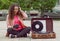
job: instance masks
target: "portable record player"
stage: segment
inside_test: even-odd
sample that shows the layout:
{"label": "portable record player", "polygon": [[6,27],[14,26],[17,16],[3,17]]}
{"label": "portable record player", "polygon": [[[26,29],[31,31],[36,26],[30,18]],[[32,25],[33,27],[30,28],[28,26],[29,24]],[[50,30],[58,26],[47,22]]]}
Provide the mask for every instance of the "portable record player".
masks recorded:
{"label": "portable record player", "polygon": [[54,31],[53,30],[53,22],[52,18],[32,18],[31,22],[32,32],[32,38],[37,39],[45,39],[52,38],[56,38],[56,35]]}

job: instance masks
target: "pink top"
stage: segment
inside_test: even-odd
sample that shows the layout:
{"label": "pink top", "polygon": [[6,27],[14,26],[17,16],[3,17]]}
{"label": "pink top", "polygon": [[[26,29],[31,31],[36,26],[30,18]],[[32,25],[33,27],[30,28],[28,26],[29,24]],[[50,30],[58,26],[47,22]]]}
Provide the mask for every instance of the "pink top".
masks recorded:
{"label": "pink top", "polygon": [[14,24],[19,24],[20,25],[18,29],[15,30],[19,30],[23,28],[23,20],[21,20],[24,19],[28,18],[27,14],[26,13],[22,11],[23,18],[21,19],[19,18],[16,16],[13,17],[15,18],[11,21],[9,20],[9,16],[8,14],[6,19],[7,25],[7,27],[13,27]]}
{"label": "pink top", "polygon": [[17,30],[23,29],[24,26],[19,19],[18,16],[14,16],[14,20],[13,23],[14,25],[18,24],[20,26],[16,29],[14,30]]}

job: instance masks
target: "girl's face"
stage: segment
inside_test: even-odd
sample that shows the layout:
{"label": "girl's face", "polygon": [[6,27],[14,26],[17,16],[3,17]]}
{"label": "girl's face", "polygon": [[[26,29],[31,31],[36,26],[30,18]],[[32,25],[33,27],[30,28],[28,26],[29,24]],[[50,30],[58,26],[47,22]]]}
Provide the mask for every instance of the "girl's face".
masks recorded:
{"label": "girl's face", "polygon": [[18,11],[18,6],[15,6],[14,9],[14,14],[16,15]]}

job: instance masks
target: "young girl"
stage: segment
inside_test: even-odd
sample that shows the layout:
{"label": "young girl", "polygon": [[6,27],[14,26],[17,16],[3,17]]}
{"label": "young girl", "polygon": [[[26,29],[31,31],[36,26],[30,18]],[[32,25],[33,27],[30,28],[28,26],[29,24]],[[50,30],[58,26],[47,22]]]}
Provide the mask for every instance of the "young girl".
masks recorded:
{"label": "young girl", "polygon": [[6,19],[7,23],[7,28],[8,26],[6,37],[10,37],[9,36],[11,33],[11,38],[20,37],[27,37],[27,33],[31,32],[30,31],[30,27],[25,26],[23,23],[23,19],[26,19],[28,17],[26,13],[23,11],[21,9],[19,6],[20,5],[14,4],[10,6],[12,7],[9,8],[9,12]]}

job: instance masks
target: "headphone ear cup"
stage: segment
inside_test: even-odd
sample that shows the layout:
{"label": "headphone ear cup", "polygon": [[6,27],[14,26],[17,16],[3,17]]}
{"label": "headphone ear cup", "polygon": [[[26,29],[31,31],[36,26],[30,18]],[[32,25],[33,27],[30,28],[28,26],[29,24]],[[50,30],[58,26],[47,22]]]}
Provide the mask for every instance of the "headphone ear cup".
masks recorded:
{"label": "headphone ear cup", "polygon": [[[36,21],[32,23],[32,31],[38,32],[42,30],[43,29],[43,25],[42,22],[38,21]],[[39,25],[39,28],[38,29],[34,26]]]}
{"label": "headphone ear cup", "polygon": [[16,29],[20,26],[18,24],[17,24],[12,27]]}

